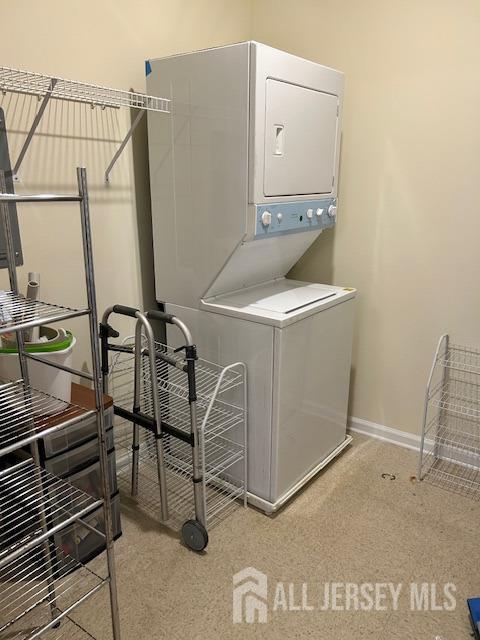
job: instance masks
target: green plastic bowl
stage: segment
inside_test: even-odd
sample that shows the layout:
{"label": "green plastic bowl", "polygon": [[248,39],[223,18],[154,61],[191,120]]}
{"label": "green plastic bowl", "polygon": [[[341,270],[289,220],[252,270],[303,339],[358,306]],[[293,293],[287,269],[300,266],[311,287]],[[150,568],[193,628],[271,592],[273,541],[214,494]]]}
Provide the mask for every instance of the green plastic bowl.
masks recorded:
{"label": "green plastic bowl", "polygon": [[[45,353],[62,351],[70,347],[74,339],[72,332],[67,331],[67,337],[63,341],[51,344],[47,343],[39,343],[34,345],[26,346],[25,351],[29,353]],[[13,347],[0,347],[0,354],[14,354],[18,353],[18,349]]]}

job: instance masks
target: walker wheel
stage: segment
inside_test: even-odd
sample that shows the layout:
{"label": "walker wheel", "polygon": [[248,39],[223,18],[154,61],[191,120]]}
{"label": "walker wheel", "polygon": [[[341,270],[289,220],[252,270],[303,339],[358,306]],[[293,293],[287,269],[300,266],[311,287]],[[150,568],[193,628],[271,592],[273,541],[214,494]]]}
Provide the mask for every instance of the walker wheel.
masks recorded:
{"label": "walker wheel", "polygon": [[203,551],[206,547],[208,543],[208,533],[204,526],[198,520],[188,520],[183,524],[181,533],[182,539],[186,546],[192,550],[198,552]]}

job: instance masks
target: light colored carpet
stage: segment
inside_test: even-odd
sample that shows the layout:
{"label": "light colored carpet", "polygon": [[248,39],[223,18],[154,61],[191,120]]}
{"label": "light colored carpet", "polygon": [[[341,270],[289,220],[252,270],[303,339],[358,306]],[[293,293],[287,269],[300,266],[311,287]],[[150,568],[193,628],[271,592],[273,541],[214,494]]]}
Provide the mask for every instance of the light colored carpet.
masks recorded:
{"label": "light colored carpet", "polygon": [[[123,537],[115,544],[123,640],[146,640],[163,639],[203,640],[258,637],[269,639],[315,638],[325,640],[435,640],[470,640],[470,629],[465,601],[467,597],[480,596],[480,503],[410,479],[415,473],[417,457],[413,452],[356,435],[353,445],[274,518],[270,518],[251,508],[239,510],[211,532],[208,553],[197,555],[182,547],[176,536],[151,519],[139,514],[127,499],[122,513]],[[373,583],[380,582],[403,583],[398,610],[376,611],[322,611],[316,606],[313,611],[272,611],[276,581],[293,584],[297,602],[302,582],[308,582],[308,605],[318,605],[325,582]],[[266,573],[269,587],[268,600],[270,607],[267,624],[232,624],[232,575],[249,565]],[[457,608],[453,611],[410,611],[408,595],[411,582],[437,583],[440,590],[446,582],[457,586]],[[98,637],[107,638],[106,623],[98,613],[98,598],[83,607],[80,618]],[[382,479],[382,473],[395,474],[396,480]]]}

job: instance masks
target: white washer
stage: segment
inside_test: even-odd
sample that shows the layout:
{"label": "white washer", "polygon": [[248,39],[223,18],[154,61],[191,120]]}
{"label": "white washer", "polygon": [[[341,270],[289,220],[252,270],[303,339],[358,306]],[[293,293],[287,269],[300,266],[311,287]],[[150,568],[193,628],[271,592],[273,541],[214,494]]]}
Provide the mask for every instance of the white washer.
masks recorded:
{"label": "white washer", "polygon": [[[343,90],[343,73],[252,41],[147,62],[147,93],[171,98],[171,115],[148,113],[150,173],[157,300],[191,326],[202,357],[222,363],[243,360],[248,366],[248,482],[250,502],[271,513],[347,445],[346,426],[355,290],[287,280],[284,276],[322,231],[335,225],[337,218],[337,191]],[[168,339],[176,340],[169,327]]]}
{"label": "white washer", "polygon": [[[249,502],[270,513],[278,508],[343,449],[351,439],[346,436],[346,428],[354,306],[354,291],[335,287],[282,279],[203,303],[201,311],[167,304],[167,311],[184,319],[198,338],[199,351],[205,358],[220,362],[245,361],[249,376],[248,395],[249,424],[248,441],[248,472]],[[176,329],[169,329],[169,338],[177,341]]]}

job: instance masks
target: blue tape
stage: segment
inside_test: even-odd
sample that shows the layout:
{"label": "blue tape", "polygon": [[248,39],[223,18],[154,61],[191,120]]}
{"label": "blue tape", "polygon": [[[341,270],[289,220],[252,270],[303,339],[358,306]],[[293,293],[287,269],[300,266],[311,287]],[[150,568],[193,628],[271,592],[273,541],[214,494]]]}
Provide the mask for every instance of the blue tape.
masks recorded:
{"label": "blue tape", "polygon": [[151,64],[149,60],[146,60],[145,63],[145,72],[147,77],[150,74],[152,70],[151,68]]}
{"label": "blue tape", "polygon": [[471,598],[467,600],[472,626],[476,639],[480,638],[480,598]]}

